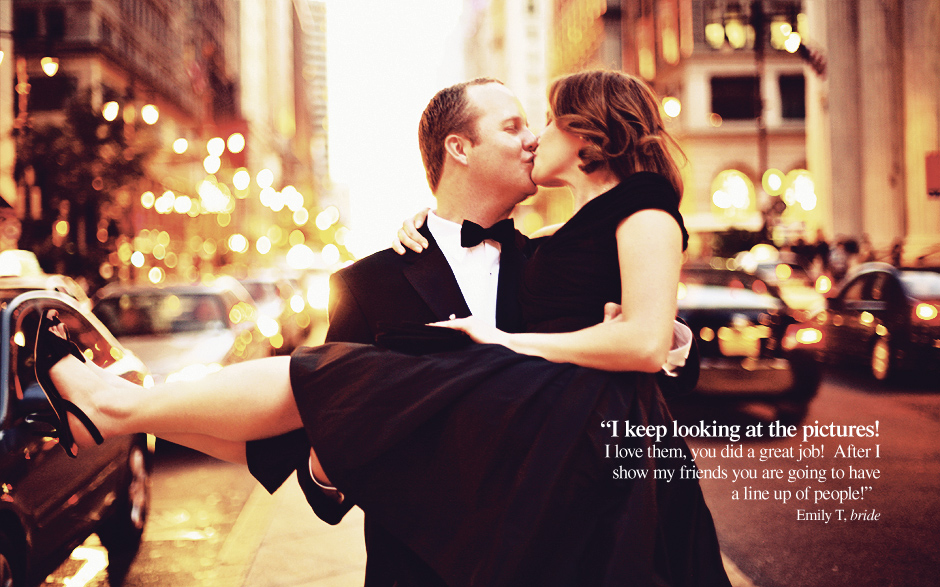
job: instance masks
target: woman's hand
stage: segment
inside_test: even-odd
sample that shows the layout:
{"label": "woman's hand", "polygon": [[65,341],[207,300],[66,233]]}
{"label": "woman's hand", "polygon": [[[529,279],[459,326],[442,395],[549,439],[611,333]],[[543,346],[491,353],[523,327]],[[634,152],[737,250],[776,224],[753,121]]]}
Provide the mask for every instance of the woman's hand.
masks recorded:
{"label": "woman's hand", "polygon": [[510,334],[471,316],[470,317],[458,319],[452,319],[447,321],[432,323],[433,326],[444,327],[462,331],[469,335],[473,341],[482,344],[499,344],[508,347]]}
{"label": "woman's hand", "polygon": [[417,231],[423,225],[427,218],[430,208],[425,208],[413,217],[404,221],[402,227],[398,230],[397,239],[393,241],[392,248],[400,255],[404,255],[408,248],[420,254],[427,248],[429,244],[426,238]]}

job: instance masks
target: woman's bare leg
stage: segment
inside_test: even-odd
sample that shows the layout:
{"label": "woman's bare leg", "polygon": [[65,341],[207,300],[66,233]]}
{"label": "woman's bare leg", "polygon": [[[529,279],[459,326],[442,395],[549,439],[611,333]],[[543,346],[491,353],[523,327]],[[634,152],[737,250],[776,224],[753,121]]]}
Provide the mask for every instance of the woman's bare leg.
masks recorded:
{"label": "woman's bare leg", "polygon": [[[218,459],[237,464],[247,465],[246,442],[229,440],[198,434],[165,434],[160,438],[195,450]],[[87,363],[91,370],[104,380],[124,389],[131,393],[136,393],[143,389],[140,385],[127,380],[112,372],[102,368],[92,363]]]}
{"label": "woman's bare leg", "polygon": [[[290,385],[289,374],[290,357],[272,357],[231,365],[198,381],[161,384],[148,389],[139,386],[137,393],[130,393],[126,386],[113,381],[69,355],[57,363],[50,371],[51,378],[61,394],[84,411],[98,427],[105,438],[129,433],[146,432],[162,437],[175,434],[200,435],[239,442],[270,437],[302,427]],[[73,433],[79,445],[88,445],[92,441],[83,427],[74,417],[71,421]]]}

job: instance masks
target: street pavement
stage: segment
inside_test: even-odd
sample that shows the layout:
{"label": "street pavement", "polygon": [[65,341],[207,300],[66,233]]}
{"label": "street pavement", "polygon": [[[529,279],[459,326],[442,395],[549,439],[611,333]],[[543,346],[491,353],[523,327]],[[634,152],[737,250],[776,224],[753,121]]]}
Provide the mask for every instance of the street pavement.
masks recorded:
{"label": "street pavement", "polygon": [[[236,564],[240,561],[247,562],[243,582],[231,584],[248,587],[362,587],[364,578],[365,552],[362,530],[363,512],[355,507],[338,526],[332,527],[320,521],[310,509],[297,483],[292,478],[271,497],[259,486],[248,499],[223,547],[219,559],[219,564]],[[739,571],[732,561],[725,559],[725,564],[734,587],[753,587],[753,583]]]}
{"label": "street pavement", "polygon": [[250,560],[243,583],[244,587],[359,587],[363,585],[366,554],[363,537],[363,512],[355,507],[338,526],[330,526],[319,520],[309,507],[298,484],[292,478],[271,497],[260,485],[253,491],[226,542],[233,544],[229,554],[234,560]]}

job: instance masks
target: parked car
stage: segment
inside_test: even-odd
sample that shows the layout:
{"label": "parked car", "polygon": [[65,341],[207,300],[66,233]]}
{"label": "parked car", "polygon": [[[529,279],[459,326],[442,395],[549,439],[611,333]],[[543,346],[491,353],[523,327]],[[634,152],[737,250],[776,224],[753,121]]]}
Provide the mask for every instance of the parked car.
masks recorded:
{"label": "parked car", "polygon": [[84,289],[73,278],[63,275],[46,273],[41,269],[38,260],[33,252],[22,250],[5,250],[0,252],[0,277],[3,281],[4,288],[25,291],[37,289],[59,291],[73,297],[79,304],[83,310],[90,310],[91,302]]}
{"label": "parked car", "polygon": [[735,267],[755,276],[768,285],[772,286],[799,320],[806,320],[825,310],[826,302],[821,286],[796,254],[788,251],[779,251],[770,245],[761,244],[748,251],[740,253],[735,257]]}
{"label": "parked car", "polygon": [[108,440],[98,447],[82,448],[75,459],[68,457],[55,438],[50,419],[53,410],[35,379],[33,349],[41,312],[54,308],[87,358],[103,368],[136,383],[143,383],[147,374],[144,364],[116,340],[100,321],[74,299],[60,292],[25,287],[23,278],[0,278],[0,379],[0,521],[0,585],[17,587],[37,585],[70,556],[70,552],[95,532],[108,550],[111,569],[126,568],[137,553],[149,510],[151,454],[146,435],[124,436]]}
{"label": "parked car", "polygon": [[123,344],[138,356],[148,367],[155,382],[197,379],[228,364],[271,355],[271,343],[258,329],[258,312],[252,298],[237,281],[219,279],[214,284],[128,285],[113,284],[103,288],[95,295],[93,312]]}
{"label": "parked car", "polygon": [[866,366],[876,380],[885,380],[901,370],[937,370],[940,366],[940,268],[911,268],[899,269],[889,264],[874,262],[862,264],[844,280],[836,295],[828,300],[828,309],[814,321],[822,332],[824,342],[822,354],[828,362],[847,362]]}
{"label": "parked car", "polygon": [[679,315],[688,323],[695,336],[701,359],[701,370],[695,394],[705,396],[721,396],[738,400],[756,400],[775,403],[783,419],[801,420],[817,392],[820,379],[820,368],[813,354],[820,334],[797,320],[774,286],[770,286],[752,274],[742,271],[718,269],[705,265],[685,265],[682,270],[678,296]]}
{"label": "parked car", "polygon": [[253,298],[259,311],[259,326],[271,341],[277,354],[289,354],[308,339],[313,328],[313,313],[301,291],[299,283],[287,278],[271,276],[257,276],[238,280]]}

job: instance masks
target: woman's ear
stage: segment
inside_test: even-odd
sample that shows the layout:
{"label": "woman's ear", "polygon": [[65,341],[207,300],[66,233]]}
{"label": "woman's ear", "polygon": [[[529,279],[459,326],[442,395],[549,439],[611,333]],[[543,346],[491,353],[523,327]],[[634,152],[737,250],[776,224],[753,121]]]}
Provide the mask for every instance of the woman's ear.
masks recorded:
{"label": "woman's ear", "polygon": [[461,164],[466,165],[468,158],[467,152],[470,142],[467,138],[456,134],[452,134],[445,137],[444,144],[445,153]]}

